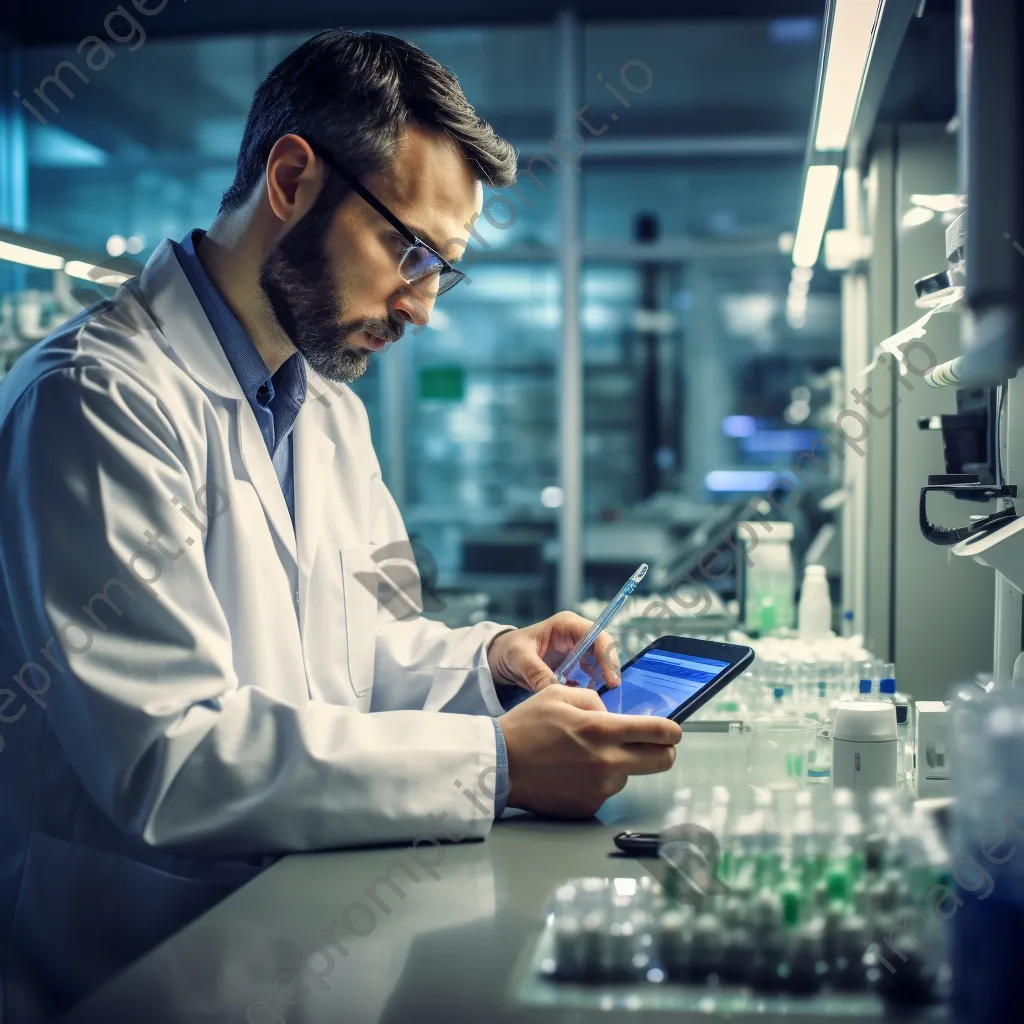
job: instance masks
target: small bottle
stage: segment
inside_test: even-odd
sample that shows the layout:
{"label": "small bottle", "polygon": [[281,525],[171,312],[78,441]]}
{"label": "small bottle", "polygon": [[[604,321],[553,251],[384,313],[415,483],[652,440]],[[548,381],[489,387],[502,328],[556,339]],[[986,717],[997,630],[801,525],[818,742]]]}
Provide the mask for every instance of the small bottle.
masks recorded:
{"label": "small bottle", "polygon": [[884,676],[879,685],[881,699],[890,701],[895,705],[897,729],[897,780],[901,783],[905,781],[907,770],[907,753],[910,736],[910,701],[906,695],[898,691],[894,663],[885,664]]}
{"label": "small bottle", "polygon": [[828,583],[824,566],[818,565],[807,565],[805,571],[798,611],[798,629],[800,638],[807,642],[829,636],[831,632],[832,609]]}
{"label": "small bottle", "polygon": [[871,661],[865,661],[860,666],[859,672],[858,699],[873,700],[877,692],[875,681],[876,676],[875,663]]}
{"label": "small bottle", "polygon": [[890,703],[895,703],[896,686],[895,673],[895,666],[891,663],[886,663],[883,669],[879,684],[879,699],[886,701]]}

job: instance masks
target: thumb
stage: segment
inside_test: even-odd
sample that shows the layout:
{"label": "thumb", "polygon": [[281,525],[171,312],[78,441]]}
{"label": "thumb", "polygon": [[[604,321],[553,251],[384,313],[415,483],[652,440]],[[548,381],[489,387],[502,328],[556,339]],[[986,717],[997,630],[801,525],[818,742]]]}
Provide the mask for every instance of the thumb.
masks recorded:
{"label": "thumb", "polygon": [[608,711],[601,699],[594,690],[583,687],[564,686],[560,685],[552,691],[553,695],[557,694],[557,699],[581,709],[589,711]]}
{"label": "thumb", "polygon": [[555,674],[533,650],[525,653],[523,662],[520,667],[520,673],[528,689],[537,692],[555,683],[556,679]]}

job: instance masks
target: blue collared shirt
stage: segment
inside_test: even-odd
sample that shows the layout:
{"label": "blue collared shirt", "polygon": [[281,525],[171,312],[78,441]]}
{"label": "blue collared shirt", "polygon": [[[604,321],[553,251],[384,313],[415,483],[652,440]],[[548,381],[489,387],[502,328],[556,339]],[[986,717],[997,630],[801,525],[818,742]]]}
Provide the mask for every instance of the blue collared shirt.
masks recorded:
{"label": "blue collared shirt", "polygon": [[[300,353],[295,353],[272,375],[255,345],[208,275],[195,250],[204,233],[201,229],[193,229],[178,243],[171,242],[176,257],[200,303],[253,411],[265,441],[294,524],[294,485],[292,428],[306,396],[307,386],[306,363]],[[499,817],[505,808],[509,786],[508,758],[502,731],[496,719],[492,719],[496,743],[495,818]]]}

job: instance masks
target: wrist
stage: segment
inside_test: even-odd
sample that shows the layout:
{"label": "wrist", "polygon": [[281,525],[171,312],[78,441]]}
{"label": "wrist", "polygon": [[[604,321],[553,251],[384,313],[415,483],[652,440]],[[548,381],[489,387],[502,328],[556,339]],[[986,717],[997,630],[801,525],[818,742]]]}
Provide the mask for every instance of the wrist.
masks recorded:
{"label": "wrist", "polygon": [[486,645],[485,654],[486,659],[492,678],[495,682],[508,682],[502,679],[496,670],[495,659],[495,643],[502,637],[508,634],[516,631],[516,627],[509,626],[501,629],[492,636]]}

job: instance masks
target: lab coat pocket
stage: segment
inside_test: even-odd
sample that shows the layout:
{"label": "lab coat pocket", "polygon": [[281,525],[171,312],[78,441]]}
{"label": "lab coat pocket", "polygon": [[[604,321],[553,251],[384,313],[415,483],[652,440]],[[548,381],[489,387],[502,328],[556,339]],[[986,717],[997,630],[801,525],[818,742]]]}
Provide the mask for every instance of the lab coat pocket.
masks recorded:
{"label": "lab coat pocket", "polygon": [[354,693],[361,698],[372,686],[373,679],[380,576],[374,555],[376,548],[370,544],[343,548],[340,551],[345,612],[345,636],[346,668]]}

